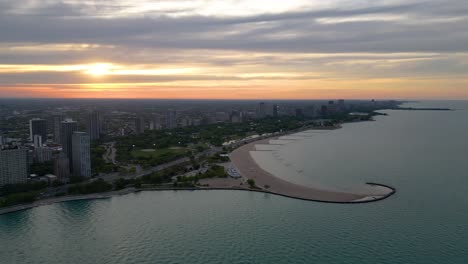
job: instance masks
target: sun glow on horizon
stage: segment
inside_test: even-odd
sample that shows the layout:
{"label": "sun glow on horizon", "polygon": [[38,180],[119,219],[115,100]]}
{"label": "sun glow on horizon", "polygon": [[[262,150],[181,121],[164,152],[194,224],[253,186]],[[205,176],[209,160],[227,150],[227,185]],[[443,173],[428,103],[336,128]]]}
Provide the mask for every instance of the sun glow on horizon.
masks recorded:
{"label": "sun glow on horizon", "polygon": [[96,64],[89,65],[85,72],[85,73],[93,76],[98,77],[110,74],[112,69],[113,69],[113,65],[109,63],[94,63]]}

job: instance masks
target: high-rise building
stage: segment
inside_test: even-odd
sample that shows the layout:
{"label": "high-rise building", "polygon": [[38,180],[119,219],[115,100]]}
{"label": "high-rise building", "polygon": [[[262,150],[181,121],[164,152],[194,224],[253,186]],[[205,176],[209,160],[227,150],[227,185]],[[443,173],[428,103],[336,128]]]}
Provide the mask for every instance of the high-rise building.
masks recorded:
{"label": "high-rise building", "polygon": [[145,121],[143,117],[138,117],[134,119],[135,127],[135,134],[140,134],[144,133],[145,129]]}
{"label": "high-rise building", "polygon": [[320,114],[323,116],[327,116],[328,114],[328,109],[327,105],[322,105],[320,109]]}
{"label": "high-rise building", "polygon": [[159,115],[154,115],[152,118],[151,122],[150,120],[150,130],[160,130],[161,128],[161,117]]}
{"label": "high-rise building", "polygon": [[88,133],[92,141],[97,140],[100,138],[101,132],[101,125],[99,112],[95,111],[93,111],[89,114],[88,119]]}
{"label": "high-rise building", "polygon": [[177,118],[176,111],[174,110],[168,110],[166,113],[166,128],[169,129],[176,128],[177,126]]}
{"label": "high-rise building", "polygon": [[232,111],[231,112],[230,119],[231,123],[240,123],[242,121],[241,118],[241,113],[238,111],[234,110]]}
{"label": "high-rise building", "polygon": [[27,157],[27,149],[15,148],[17,149],[8,149],[0,150],[0,186],[7,184],[25,183],[27,179],[28,174]]}
{"label": "high-rise building", "polygon": [[215,115],[216,121],[219,122],[224,122],[228,121],[230,117],[228,113],[224,112],[216,112]]}
{"label": "high-rise building", "polygon": [[277,104],[273,104],[272,109],[272,116],[274,117],[278,117],[278,106]]}
{"label": "high-rise building", "polygon": [[335,114],[337,111],[338,106],[337,105],[334,101],[329,101],[328,104],[327,108],[328,114]]}
{"label": "high-rise building", "polygon": [[41,135],[37,135],[37,134],[33,136],[33,141],[35,149],[36,148],[42,147],[43,143],[42,141],[42,137]]}
{"label": "high-rise building", "polygon": [[53,116],[53,134],[54,138],[53,139],[55,143],[59,143],[61,142],[60,131],[61,127],[61,123],[63,120],[63,116],[59,114]]}
{"label": "high-rise building", "polygon": [[257,109],[257,118],[264,118],[266,115],[266,104],[264,102],[260,102]]}
{"label": "high-rise building", "polygon": [[100,121],[101,124],[100,129],[100,138],[103,135],[108,135],[111,130],[111,122],[108,120],[103,119],[105,118],[101,118]]}
{"label": "high-rise building", "polygon": [[48,147],[39,147],[35,149],[34,158],[35,161],[39,163],[41,163],[52,160],[52,149]]}
{"label": "high-rise building", "polygon": [[72,136],[72,146],[73,154],[72,159],[73,167],[72,165],[73,175],[76,176],[87,177],[91,177],[91,170],[90,147],[90,138],[88,134],[84,132],[74,132]]}
{"label": "high-rise building", "polygon": [[32,142],[34,135],[39,135],[42,137],[43,141],[46,141],[47,139],[47,120],[38,118],[34,118],[29,121],[30,128],[30,139]]}
{"label": "high-rise building", "polygon": [[[72,136],[74,132],[78,130],[78,127],[77,122],[70,119],[65,120],[61,122],[61,127],[60,132],[62,149],[65,155],[71,160],[72,160]],[[72,168],[72,163],[71,166]]]}
{"label": "high-rise building", "polygon": [[70,176],[70,162],[69,158],[65,155],[66,154],[62,152],[55,158],[54,163],[54,173],[57,177],[59,181],[64,182],[68,181],[68,180]]}
{"label": "high-rise building", "polygon": [[338,110],[341,111],[345,111],[346,109],[346,107],[344,99],[340,99],[339,101],[338,99]]}

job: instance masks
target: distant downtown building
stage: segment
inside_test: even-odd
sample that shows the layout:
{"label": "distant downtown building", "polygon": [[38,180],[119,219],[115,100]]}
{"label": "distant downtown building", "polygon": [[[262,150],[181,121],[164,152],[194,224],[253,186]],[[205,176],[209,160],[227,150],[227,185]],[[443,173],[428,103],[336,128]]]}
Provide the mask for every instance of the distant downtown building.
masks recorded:
{"label": "distant downtown building", "polygon": [[90,138],[88,134],[84,132],[74,132],[72,136],[72,147],[73,155],[72,159],[73,167],[72,165],[73,175],[76,176],[87,177],[91,177],[91,170],[90,147]]}
{"label": "distant downtown building", "polygon": [[264,102],[260,102],[257,109],[256,114],[257,118],[264,118],[266,115],[266,104]]}
{"label": "distant downtown building", "polygon": [[176,128],[177,126],[177,116],[176,111],[171,109],[166,112],[166,128],[169,129]]}
{"label": "distant downtown building", "polygon": [[161,117],[158,115],[154,115],[151,121],[150,122],[150,130],[160,130],[162,128],[161,123]]}
{"label": "distant downtown building", "polygon": [[88,133],[92,141],[97,140],[100,138],[101,132],[101,125],[99,112],[95,111],[93,111],[89,114],[88,119]]}
{"label": "distant downtown building", "polygon": [[279,108],[277,104],[273,104],[272,107],[272,116],[274,117],[278,117],[278,108]]}
{"label": "distant downtown building", "polygon": [[27,155],[27,150],[18,148],[19,149],[10,149],[0,150],[0,186],[7,184],[25,183],[27,179],[28,174]]}
{"label": "distant downtown building", "polygon": [[145,121],[143,117],[138,117],[134,119],[135,129],[135,134],[140,135],[138,134],[143,134],[145,130]]}
{"label": "distant downtown building", "polygon": [[228,113],[224,112],[216,112],[215,114],[215,118],[217,122],[225,122],[229,120],[230,119],[230,115]]}
{"label": "distant downtown building", "polygon": [[338,101],[338,105],[339,111],[345,111],[346,109],[345,100],[343,99],[339,99]]}
{"label": "distant downtown building", "polygon": [[310,105],[306,106],[303,110],[303,116],[310,118],[315,118],[317,116],[316,113],[316,109],[314,105]]}
{"label": "distant downtown building", "polygon": [[53,134],[54,138],[53,139],[55,143],[60,143],[61,141],[60,133],[61,127],[61,123],[63,120],[63,115],[57,114],[53,116]]}
{"label": "distant downtown building", "polygon": [[29,121],[30,131],[30,139],[32,142],[34,135],[39,135],[41,136],[43,141],[45,142],[47,139],[47,120],[38,118],[34,118]]}
{"label": "distant downtown building", "polygon": [[62,150],[69,159],[72,160],[72,138],[73,132],[77,131],[78,127],[77,122],[70,119],[65,120],[61,122],[61,127],[60,132],[61,140],[60,142],[62,146]]}

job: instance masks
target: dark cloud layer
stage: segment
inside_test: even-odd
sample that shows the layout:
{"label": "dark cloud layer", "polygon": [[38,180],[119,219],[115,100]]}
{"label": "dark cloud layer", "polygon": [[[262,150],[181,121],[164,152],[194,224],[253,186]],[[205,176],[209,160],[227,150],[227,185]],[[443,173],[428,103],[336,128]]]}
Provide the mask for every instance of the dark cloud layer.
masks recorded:
{"label": "dark cloud layer", "polygon": [[[36,8],[23,15],[11,14],[16,5],[21,5],[21,1],[8,4],[10,8],[4,7],[0,19],[0,34],[2,42],[31,42],[94,43],[120,45],[138,48],[144,47],[179,48],[261,50],[291,52],[409,52],[421,51],[432,52],[466,51],[468,44],[468,1],[431,1],[388,5],[379,5],[379,1],[373,2],[375,6],[343,9],[338,6],[334,8],[288,12],[276,14],[262,14],[245,17],[231,17],[227,18],[198,16],[194,15],[176,18],[163,15],[154,16],[102,18],[91,13],[83,14],[76,4],[56,3],[45,8]],[[321,24],[318,19],[326,19],[349,18],[357,18],[355,22]],[[387,21],[379,19],[393,16],[400,16],[403,18]],[[373,16],[367,22],[358,19],[364,16]],[[291,35],[291,31],[295,35],[282,39],[281,34]],[[233,34],[223,34],[232,30]]]}
{"label": "dark cloud layer", "polygon": [[[199,82],[219,84],[248,83],[282,80],[300,81],[327,80],[399,79],[404,78],[418,80],[434,78],[446,82],[450,79],[456,80],[459,87],[468,73],[468,1],[452,0],[398,0],[384,1],[354,0],[308,1],[292,0],[278,9],[270,9],[264,4],[246,0],[204,1],[197,5],[189,1],[164,1],[164,5],[158,6],[160,2],[140,0],[85,0],[18,0],[14,1],[0,1],[0,97],[7,86],[10,94],[21,85],[48,84],[54,85],[88,83],[123,83]],[[93,79],[83,70],[50,70],[47,65],[80,65],[98,62],[112,63],[125,70],[143,70],[143,73],[114,75]],[[196,68],[195,73],[187,72],[172,74],[145,74],[144,70],[172,69],[174,68]],[[27,69],[28,65],[46,65],[35,70]],[[240,12],[246,3],[254,8]],[[221,3],[228,5],[210,10]],[[16,69],[10,65],[19,65]]]}

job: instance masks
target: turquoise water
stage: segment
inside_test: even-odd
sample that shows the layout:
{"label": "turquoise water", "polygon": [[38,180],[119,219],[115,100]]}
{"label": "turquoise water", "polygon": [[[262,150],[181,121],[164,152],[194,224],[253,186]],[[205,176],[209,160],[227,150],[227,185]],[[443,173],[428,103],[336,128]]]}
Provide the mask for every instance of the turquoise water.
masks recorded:
{"label": "turquoise water", "polygon": [[[311,184],[315,182],[338,189],[357,188],[353,182],[370,180],[393,185],[398,192],[384,201],[366,204],[344,205],[309,202],[264,194],[235,191],[181,191],[147,192],[122,196],[104,200],[70,202],[50,205],[0,216],[0,263],[258,263],[438,263],[468,263],[468,111],[461,110],[452,112],[425,112],[389,111],[389,116],[379,118],[377,122],[351,124],[326,136],[313,137],[329,143],[323,146],[312,140],[300,148],[306,153],[291,153],[295,155],[311,157],[302,163],[295,160],[295,165],[304,169],[302,178],[293,180]],[[449,102],[441,105],[468,110],[468,103]],[[309,165],[316,173],[309,175]],[[429,106],[442,106],[433,101]],[[305,147],[313,143],[315,148]]]}

